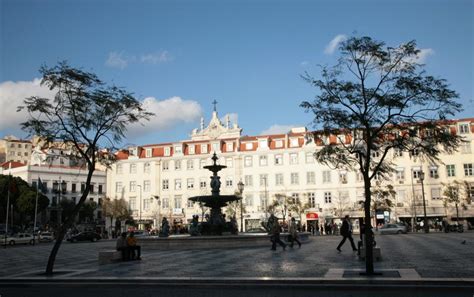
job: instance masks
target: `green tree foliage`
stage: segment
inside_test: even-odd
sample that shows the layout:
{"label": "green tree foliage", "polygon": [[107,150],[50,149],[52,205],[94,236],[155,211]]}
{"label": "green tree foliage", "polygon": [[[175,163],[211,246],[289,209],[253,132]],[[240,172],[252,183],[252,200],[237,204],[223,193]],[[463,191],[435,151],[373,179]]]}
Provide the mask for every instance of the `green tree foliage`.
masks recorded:
{"label": "green tree foliage", "polygon": [[446,81],[426,74],[421,64],[417,63],[419,51],[414,40],[395,47],[386,46],[384,42],[374,40],[369,37],[352,37],[341,43],[338,63],[333,67],[323,67],[320,75],[317,79],[306,73],[303,78],[319,90],[313,100],[301,102],[301,106],[314,114],[313,122],[316,128],[323,130],[313,133],[313,140],[323,147],[315,153],[318,162],[337,168],[358,170],[363,177],[365,197],[364,206],[366,227],[366,274],[374,274],[370,212],[372,196],[371,187],[372,180],[377,176],[385,176],[394,170],[390,152],[396,150],[417,152],[434,163],[441,152],[453,152],[462,140],[459,136],[450,133],[448,117],[461,110],[461,105],[455,101],[458,97],[457,93],[449,88]]}
{"label": "green tree foliage", "polygon": [[[0,198],[0,214],[1,222],[5,222],[6,217],[6,208],[9,188],[10,190],[10,205],[13,205],[15,224],[26,226],[33,222],[37,193],[36,188],[32,187],[25,181],[19,177],[15,177],[6,175],[0,175],[0,189],[1,193]],[[49,204],[49,199],[41,193],[38,193],[38,214],[45,210]]]}
{"label": "green tree foliage", "polygon": [[79,211],[79,219],[81,223],[90,222],[92,222],[94,219],[94,213],[98,206],[96,202],[92,201],[86,201],[81,207]]}
{"label": "green tree foliage", "polygon": [[72,215],[76,204],[75,202],[69,199],[62,199],[59,204],[61,208],[62,221],[64,221]]}
{"label": "green tree foliage", "polygon": [[70,227],[89,194],[92,177],[97,165],[101,164],[107,166],[114,162],[114,158],[109,152],[115,151],[122,140],[129,125],[150,118],[152,114],[144,110],[141,103],[130,93],[123,89],[115,86],[108,86],[94,74],[70,66],[64,61],[53,67],[42,67],[40,71],[42,78],[41,85],[45,86],[56,93],[53,99],[35,96],[24,99],[24,105],[19,107],[19,110],[26,109],[29,114],[29,119],[22,124],[22,128],[31,134],[41,137],[46,148],[55,146],[55,143],[61,143],[71,151],[68,157],[81,159],[84,163],[88,173],[85,183],[85,189],[71,215],[59,228],[56,241],[51,252],[46,269],[47,276],[52,274],[56,256],[65,234]]}
{"label": "green tree foliage", "polygon": [[118,220],[123,221],[129,220],[132,218],[132,214],[129,208],[127,203],[123,198],[121,199],[115,199],[105,198],[102,204],[102,211],[104,212],[104,216],[110,218],[110,225],[112,226],[114,218]]}
{"label": "green tree foliage", "polygon": [[449,204],[454,204],[456,209],[456,220],[459,221],[459,208],[460,204],[463,208],[467,208],[467,204],[471,203],[469,192],[469,184],[466,182],[454,181],[448,184],[444,184],[443,194],[444,198],[443,204],[446,209]]}

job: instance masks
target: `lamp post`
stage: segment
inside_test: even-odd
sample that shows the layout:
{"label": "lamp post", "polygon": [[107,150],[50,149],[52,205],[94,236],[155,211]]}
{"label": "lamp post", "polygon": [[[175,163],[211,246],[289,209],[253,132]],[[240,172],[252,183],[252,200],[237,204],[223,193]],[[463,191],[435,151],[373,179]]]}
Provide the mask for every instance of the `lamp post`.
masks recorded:
{"label": "lamp post", "polygon": [[157,220],[156,226],[157,224],[156,229],[159,230],[160,222],[160,221],[161,205],[160,197],[157,195],[152,196],[155,198],[157,205],[158,210],[156,214],[156,222]]}
{"label": "lamp post", "polygon": [[244,183],[241,181],[239,181],[238,185],[237,183],[239,193],[241,198],[240,205],[240,218],[241,228],[240,232],[243,232],[243,199]]}
{"label": "lamp post", "polygon": [[421,182],[422,190],[423,209],[424,211],[424,231],[425,233],[429,233],[429,226],[427,221],[426,210],[426,206],[424,188],[424,172],[422,171],[420,171],[419,178]]}

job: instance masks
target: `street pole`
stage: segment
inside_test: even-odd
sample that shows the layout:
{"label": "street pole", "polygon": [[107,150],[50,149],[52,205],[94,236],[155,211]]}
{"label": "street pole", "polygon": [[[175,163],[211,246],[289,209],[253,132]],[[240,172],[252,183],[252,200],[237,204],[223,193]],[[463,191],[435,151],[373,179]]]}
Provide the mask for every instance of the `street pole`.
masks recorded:
{"label": "street pole", "polygon": [[422,171],[420,171],[420,178],[422,189],[423,208],[424,210],[424,231],[425,233],[429,233],[429,227],[426,214],[426,206],[424,188],[424,172]]}
{"label": "street pole", "polygon": [[37,215],[38,199],[39,183],[39,179],[37,182],[37,189],[35,203],[34,223],[33,234],[33,245],[34,245],[36,240],[35,239],[36,231]]}
{"label": "street pole", "polygon": [[243,198],[244,185],[242,181],[239,181],[238,185],[237,183],[239,193],[240,195],[241,200],[240,201],[240,222],[241,228],[240,232],[243,233]]}
{"label": "street pole", "polygon": [[415,196],[416,198],[415,191],[413,181],[413,169],[411,169],[411,182],[413,206],[413,213],[414,217],[412,217],[412,232],[418,231],[416,229],[417,220],[416,207],[416,201]]}
{"label": "street pole", "polygon": [[9,210],[9,206],[10,202],[9,203],[10,197],[10,189],[11,177],[10,175],[10,180],[8,188],[7,199],[6,216],[5,233],[4,244],[5,248],[7,247],[7,243],[8,227]]}

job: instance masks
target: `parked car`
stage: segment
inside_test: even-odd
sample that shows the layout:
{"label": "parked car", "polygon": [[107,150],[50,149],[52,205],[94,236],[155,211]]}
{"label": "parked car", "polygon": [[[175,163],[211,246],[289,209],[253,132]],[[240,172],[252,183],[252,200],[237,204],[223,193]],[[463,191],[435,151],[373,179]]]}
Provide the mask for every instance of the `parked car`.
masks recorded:
{"label": "parked car", "polygon": [[97,233],[89,231],[85,231],[87,232],[83,232],[73,235],[66,240],[72,242],[83,241],[90,241],[94,242],[101,239],[101,236]]}
{"label": "parked car", "polygon": [[39,237],[39,241],[42,242],[49,242],[54,240],[53,234],[49,232],[43,232],[41,233],[40,233]]}
{"label": "parked car", "polygon": [[378,230],[379,234],[406,234],[407,232],[407,226],[400,224],[385,224]]}
{"label": "parked car", "polygon": [[[34,239],[32,234],[24,233],[18,233],[14,236],[7,236],[6,243],[10,245],[23,244],[33,244],[35,243],[35,239]],[[3,238],[2,238],[3,240],[5,239]]]}

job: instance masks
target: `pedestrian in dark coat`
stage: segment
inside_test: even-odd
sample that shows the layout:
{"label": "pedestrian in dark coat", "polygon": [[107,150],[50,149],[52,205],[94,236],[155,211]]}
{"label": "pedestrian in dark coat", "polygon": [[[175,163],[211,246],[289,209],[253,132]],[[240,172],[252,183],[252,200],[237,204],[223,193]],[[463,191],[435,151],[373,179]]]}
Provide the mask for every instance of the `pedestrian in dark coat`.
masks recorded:
{"label": "pedestrian in dark coat", "polygon": [[350,241],[353,251],[357,251],[357,250],[352,237],[352,225],[350,222],[349,217],[347,214],[344,219],[341,227],[340,232],[343,237],[343,238],[337,247],[337,249],[340,253],[341,251],[341,249],[340,249],[347,239]]}
{"label": "pedestrian in dark coat", "polygon": [[272,220],[271,232],[272,250],[276,250],[276,246],[277,242],[282,247],[284,251],[286,247],[286,244],[281,241],[280,237],[281,227],[276,217],[273,217]]}

